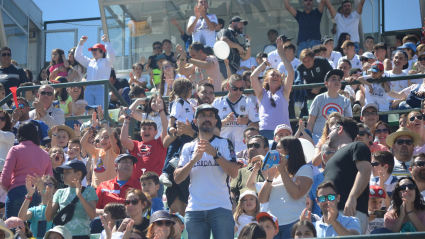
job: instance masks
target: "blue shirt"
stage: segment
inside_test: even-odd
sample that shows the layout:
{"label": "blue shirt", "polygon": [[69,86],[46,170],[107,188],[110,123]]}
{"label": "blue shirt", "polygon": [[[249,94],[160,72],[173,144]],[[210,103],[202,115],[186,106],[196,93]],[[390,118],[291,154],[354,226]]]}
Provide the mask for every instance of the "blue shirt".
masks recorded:
{"label": "blue shirt", "polygon": [[[317,238],[328,237],[334,237],[338,236],[338,235],[334,229],[331,224],[328,225],[323,222],[323,218],[322,216],[321,220],[312,223],[315,225],[315,226],[317,234]],[[340,213],[337,218],[337,221],[342,224],[343,227],[347,229],[353,229],[357,231],[361,234],[361,230],[359,221],[357,218],[353,217],[342,216]]]}
{"label": "blue shirt", "polygon": [[[46,220],[45,215],[46,205],[40,205],[38,206],[32,207],[27,210],[31,212],[32,212],[32,216],[30,220],[29,219],[30,225],[30,229],[34,236],[35,237],[38,239],[41,239],[45,236],[40,237],[37,237],[39,227],[38,229],[39,220],[40,221],[44,221]],[[46,227],[44,232],[40,232],[41,234],[39,235],[44,235],[46,232],[47,231],[53,228],[53,221],[49,221],[51,222],[43,222],[46,223]]]}
{"label": "blue shirt", "polygon": [[312,213],[316,214],[317,215],[322,216],[322,214],[321,210],[316,201],[316,190],[318,186],[318,185],[322,183],[324,179],[324,175],[323,172],[320,173],[314,176],[312,186],[309,192],[309,196],[312,201]]}
{"label": "blue shirt", "polygon": [[128,180],[123,181],[117,180],[117,182],[121,188]]}
{"label": "blue shirt", "polygon": [[157,197],[156,197],[152,199],[151,200],[151,205],[150,210],[147,211],[146,216],[147,219],[150,219],[150,216],[155,212],[160,210],[164,210],[164,205],[161,198]]}
{"label": "blue shirt", "polygon": [[[33,123],[36,127],[37,128],[38,136],[40,141],[40,145],[44,146],[51,142],[51,140],[49,136],[48,135],[49,127],[42,121],[29,119],[29,121]],[[19,143],[16,137],[17,137],[17,135],[18,127],[23,123],[27,121],[22,121],[24,122],[17,122],[13,128],[11,132],[15,134],[15,145],[18,145]]]}
{"label": "blue shirt", "polygon": [[302,12],[298,10],[295,18],[297,21],[299,25],[298,39],[297,44],[299,44],[302,42],[309,40],[321,40],[320,26],[322,15],[322,14],[317,8],[313,10],[308,14],[307,15],[305,11]]}

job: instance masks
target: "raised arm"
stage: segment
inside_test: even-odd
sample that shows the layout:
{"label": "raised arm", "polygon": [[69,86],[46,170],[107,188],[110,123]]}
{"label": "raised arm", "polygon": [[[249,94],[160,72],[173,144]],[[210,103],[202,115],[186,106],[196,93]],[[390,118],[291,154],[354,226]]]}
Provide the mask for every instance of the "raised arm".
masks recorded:
{"label": "raised arm", "polygon": [[104,120],[103,115],[104,117],[103,111],[101,106],[99,105],[97,109],[99,118],[99,120],[107,132],[113,149],[116,154],[120,154],[120,148],[117,143],[117,139],[115,137],[114,133],[106,120]]}
{"label": "raised arm", "polygon": [[134,145],[132,140],[127,136],[129,136],[128,133],[130,121],[130,119],[126,118],[124,121],[121,132],[120,136],[121,144],[129,150],[127,151],[131,151],[134,149]]}
{"label": "raised arm", "polygon": [[297,13],[296,9],[290,5],[290,4],[289,0],[284,0],[284,4],[286,9],[294,16],[292,17],[296,17]]}
{"label": "raised arm", "polygon": [[194,18],[192,16],[189,20],[189,23],[186,31],[188,35],[189,34],[192,34],[194,32],[195,28],[196,25],[198,21],[201,16],[200,14],[199,7],[197,4],[194,9],[195,17],[193,21],[194,22],[190,22],[190,19]]}
{"label": "raised arm", "polygon": [[206,14],[206,10],[204,6],[201,5],[199,8],[199,9],[201,16],[205,21],[210,31],[215,31],[217,24],[217,23],[211,21]]}
{"label": "raised arm", "polygon": [[326,3],[324,3],[328,1],[327,0],[323,0],[319,2],[318,9],[320,13],[323,13],[323,10]]}
{"label": "raised arm", "polygon": [[258,173],[261,167],[261,162],[262,162],[264,157],[260,155],[255,157],[261,157],[261,161],[260,162],[256,162],[248,179],[246,183],[246,187],[247,187],[252,190],[256,192],[257,191],[255,185],[255,180]]}
{"label": "raised arm", "polygon": [[86,132],[80,142],[81,142],[82,147],[91,155],[94,155],[95,153],[96,148],[92,145],[88,143],[89,136],[93,134],[93,129],[91,126],[87,132],[86,130]]}
{"label": "raised arm", "polygon": [[184,31],[179,24],[179,22],[175,19],[171,19],[171,23],[178,29],[182,37],[185,33]]}
{"label": "raised arm", "polygon": [[[322,2],[323,2],[327,5],[326,6],[328,9],[331,15],[332,20],[334,17],[335,19],[335,17],[337,13],[337,12],[334,8],[329,0],[322,0],[320,4],[319,3],[319,7]],[[334,29],[335,27],[337,25],[334,25]],[[331,33],[335,34],[334,32]]]}
{"label": "raised arm", "polygon": [[106,58],[108,61],[110,66],[112,67],[114,63],[115,59],[116,52],[110,44],[106,35],[103,35],[101,39],[105,43],[105,47],[107,51]]}
{"label": "raised arm", "polygon": [[267,66],[270,66],[270,63],[267,61],[263,61],[263,63],[258,66],[252,73],[250,77],[252,87],[254,90],[255,94],[260,102],[261,102],[263,95],[263,87],[259,79],[259,75],[265,70]]}
{"label": "raised arm", "polygon": [[195,71],[193,65],[186,67],[185,64],[180,64],[182,63],[186,63],[187,55],[186,51],[184,50],[182,46],[178,44],[176,47],[176,52],[181,55],[180,56],[179,62],[180,60],[179,74],[184,75],[189,75],[195,73]]}
{"label": "raised arm", "polygon": [[359,15],[361,15],[363,10],[363,5],[364,7],[365,0],[360,0],[360,1],[357,6],[356,10]]}
{"label": "raised arm", "polygon": [[289,102],[289,98],[292,88],[292,84],[293,86],[295,72],[290,62],[286,57],[284,53],[284,49],[283,47],[284,41],[280,38],[278,38],[276,42],[277,46],[278,53],[281,59],[283,64],[287,71],[287,76],[285,82],[284,80],[283,93],[287,101]]}
{"label": "raised arm", "polygon": [[74,53],[74,57],[76,61],[77,61],[82,65],[87,68],[91,60],[83,55],[82,50],[83,48],[83,44],[87,41],[88,37],[86,36],[82,36],[79,42],[79,44],[76,49]]}

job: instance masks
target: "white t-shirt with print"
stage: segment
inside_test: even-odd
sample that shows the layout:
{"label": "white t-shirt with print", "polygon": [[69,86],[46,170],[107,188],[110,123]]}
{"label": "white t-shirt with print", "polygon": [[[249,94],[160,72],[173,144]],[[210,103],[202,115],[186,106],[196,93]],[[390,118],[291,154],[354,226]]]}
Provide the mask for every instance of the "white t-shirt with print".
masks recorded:
{"label": "white t-shirt with print", "polygon": [[[211,31],[208,26],[204,18],[199,18],[198,21],[195,26],[194,30],[192,34],[193,42],[199,41],[205,45],[212,47],[214,46],[216,39],[216,34],[214,30]],[[207,16],[211,22],[218,24],[218,20],[215,14],[207,14]],[[188,26],[189,26],[194,22],[196,18],[195,16],[191,16],[188,21]]]}
{"label": "white t-shirt with print", "polygon": [[270,68],[277,69],[278,69],[278,66],[280,62],[281,64],[281,59],[277,51],[278,50],[275,50],[269,53],[267,58],[269,63],[270,63]]}
{"label": "white t-shirt with print", "polygon": [[[232,210],[232,207],[230,193],[230,178],[224,171],[218,163],[214,160],[212,156],[204,152],[202,157],[193,167],[190,172],[189,198],[186,211],[203,211],[215,209],[220,207],[225,209]],[[209,141],[214,149],[221,153],[222,157],[231,162],[236,162],[236,157],[232,143],[228,140],[214,135]],[[188,164],[196,154],[193,153],[197,150],[198,140],[196,139],[186,144],[185,143],[181,151],[178,167],[180,168]]]}
{"label": "white t-shirt with print", "polygon": [[181,98],[177,98],[179,99],[175,100],[171,108],[170,117],[174,117],[176,120],[177,121],[186,122],[186,118],[189,122],[192,122],[194,114],[194,110],[192,105],[187,101]]}
{"label": "white t-shirt with print", "polygon": [[[388,81],[387,84],[389,84],[391,90],[396,91],[394,92],[399,92],[403,90],[408,87],[408,80],[403,80],[401,81]],[[384,76],[389,77],[394,77],[407,75],[407,74],[403,72],[400,74],[395,74],[391,71],[385,71],[384,74]],[[389,96],[388,96],[386,100],[390,101],[397,99]],[[423,80],[421,79],[420,79],[421,81]]]}
{"label": "white t-shirt with print", "polygon": [[388,111],[389,107],[388,94],[382,86],[381,83],[372,83],[373,93],[372,95],[369,90],[369,86],[365,85],[364,84],[365,90],[365,105],[369,103],[375,103],[378,107],[380,112],[381,111]]}
{"label": "white t-shirt with print", "polygon": [[[241,67],[247,67],[251,69],[252,65],[253,66],[257,67],[258,65],[255,58],[254,57],[250,57],[248,60],[242,61],[241,59],[240,66]],[[241,69],[237,71],[236,74],[242,75],[243,71],[244,72],[246,71],[243,69]]]}
{"label": "white t-shirt with print", "polygon": [[[356,53],[353,58],[350,61],[352,69],[353,68],[358,68],[362,69],[362,64],[358,55]],[[341,57],[338,61],[338,64],[337,62],[336,68],[338,68],[342,60],[343,59],[347,59],[347,56],[345,56]]]}
{"label": "white t-shirt with print", "polygon": [[[295,58],[290,62],[294,70],[296,70],[298,66],[301,62],[299,59]],[[287,75],[287,71],[283,63],[284,62],[280,62],[277,69],[278,69],[280,73],[285,73],[285,75]]]}

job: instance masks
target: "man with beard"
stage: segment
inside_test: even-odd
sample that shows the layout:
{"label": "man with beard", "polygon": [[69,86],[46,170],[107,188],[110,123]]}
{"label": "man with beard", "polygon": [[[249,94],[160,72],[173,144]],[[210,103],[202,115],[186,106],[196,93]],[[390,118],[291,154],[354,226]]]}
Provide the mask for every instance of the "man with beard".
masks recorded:
{"label": "man with beard", "polygon": [[138,179],[132,179],[133,166],[138,162],[138,159],[130,154],[120,154],[115,160],[115,167],[117,175],[114,179],[100,183],[96,190],[96,193],[99,199],[96,205],[96,214],[101,215],[103,214],[103,209],[107,204],[112,202],[124,204],[125,199],[128,189],[133,188],[141,190],[141,185]]}
{"label": "man with beard", "polygon": [[[248,24],[248,21],[244,20],[239,16],[235,16],[230,20],[230,24],[228,29],[223,29],[217,33],[216,40],[225,42],[229,45],[230,49],[230,53],[227,59],[229,60],[229,66],[232,74],[235,74],[238,70],[240,66],[241,59],[244,60],[248,60],[251,56],[251,51],[250,44],[241,45],[236,37],[238,36],[242,36],[244,26]],[[226,80],[229,76],[227,74],[226,66],[223,60],[219,60],[220,70],[221,73]],[[250,42],[251,38],[247,33],[245,36]]]}
{"label": "man with beard", "polygon": [[365,232],[368,224],[368,211],[369,181],[372,168],[371,165],[371,153],[368,146],[361,142],[353,142],[357,136],[359,131],[356,120],[348,118],[340,118],[330,130],[329,137],[329,147],[338,150],[333,156],[332,160],[328,161],[324,170],[324,181],[332,181],[335,185],[341,196],[341,200],[338,204],[338,211],[346,216],[353,216],[359,219],[361,227],[361,234]]}
{"label": "man with beard", "polygon": [[48,135],[49,127],[42,121],[30,119],[29,114],[31,107],[30,107],[28,102],[25,98],[21,97],[17,97],[18,105],[14,110],[12,114],[12,127],[13,127],[12,131],[15,135],[15,145],[19,144],[18,143],[17,138],[16,138],[19,126],[25,122],[29,121],[31,122],[36,126],[38,133],[41,145],[44,146],[50,147],[50,143],[51,141],[50,137]]}
{"label": "man with beard", "polygon": [[419,145],[421,141],[420,135],[416,133],[411,131],[407,128],[401,126],[397,131],[389,135],[386,140],[387,144],[390,148],[393,148],[393,152],[395,163],[393,172],[407,171],[410,167],[410,163],[414,151],[414,147]]}
{"label": "man with beard", "polygon": [[229,177],[236,178],[238,174],[238,168],[232,143],[228,140],[215,136],[213,132],[215,126],[217,122],[216,117],[218,110],[210,105],[204,104],[197,107],[194,116],[194,121],[200,130],[197,138],[191,142],[184,144],[178,165],[174,173],[174,179],[177,184],[183,182],[190,174],[190,182],[189,191],[190,195],[188,205],[186,209],[185,222],[189,238],[208,238],[212,232],[214,238],[232,238],[234,235],[234,226],[235,224],[232,213],[232,206],[229,200],[230,195],[229,190]]}
{"label": "man with beard", "polygon": [[409,171],[411,173],[412,177],[416,184],[423,197],[425,197],[425,153],[417,153],[419,154],[414,155],[412,159],[410,164]]}
{"label": "man with beard", "polygon": [[[265,156],[269,150],[267,138],[258,134],[253,136],[249,138],[247,143],[248,147],[248,166],[244,168],[239,169],[237,177],[232,180],[230,185],[233,205],[236,206],[239,200],[239,196],[247,190],[250,190],[247,185],[248,178],[249,178],[253,169],[255,163],[262,160],[261,159],[258,155]],[[255,179],[255,183],[259,182],[263,182],[265,179],[260,170],[259,170]],[[254,187],[251,189],[256,191]]]}

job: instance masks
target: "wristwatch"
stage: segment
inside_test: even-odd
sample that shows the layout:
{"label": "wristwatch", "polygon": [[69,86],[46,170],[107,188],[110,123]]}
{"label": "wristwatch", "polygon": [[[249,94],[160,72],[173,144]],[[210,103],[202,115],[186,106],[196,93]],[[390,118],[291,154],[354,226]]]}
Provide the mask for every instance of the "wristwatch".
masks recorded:
{"label": "wristwatch", "polygon": [[214,160],[216,160],[222,157],[221,153],[218,151],[217,150],[216,156],[213,157]]}

